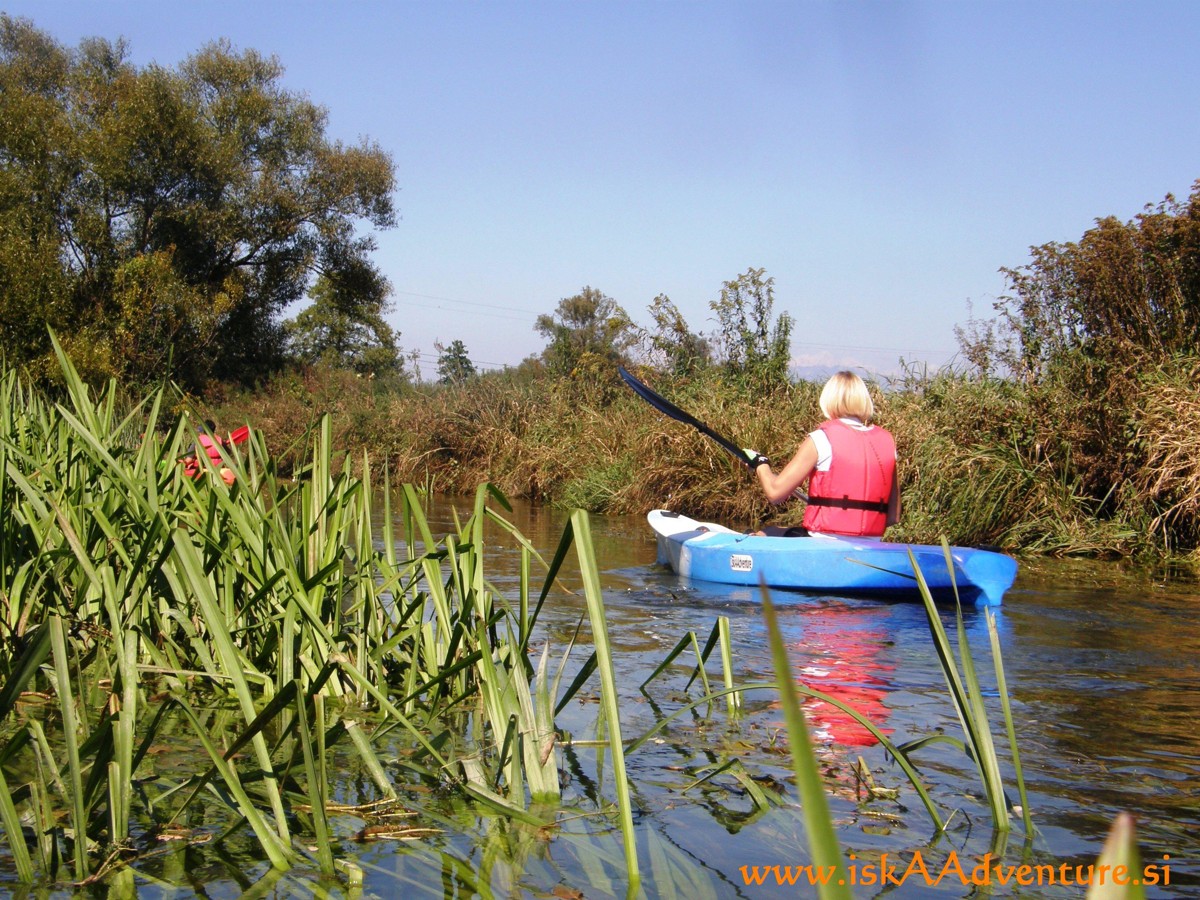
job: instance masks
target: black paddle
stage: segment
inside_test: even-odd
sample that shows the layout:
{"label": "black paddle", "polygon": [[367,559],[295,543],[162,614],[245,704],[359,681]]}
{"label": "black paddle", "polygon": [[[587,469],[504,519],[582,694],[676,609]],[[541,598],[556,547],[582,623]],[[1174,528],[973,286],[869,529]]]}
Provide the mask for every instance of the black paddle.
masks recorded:
{"label": "black paddle", "polygon": [[[754,472],[755,467],[752,459],[748,457],[744,451],[735,444],[655,392],[639,380],[622,366],[618,366],[619,374],[632,390],[648,403],[669,417],[693,427],[706,436],[712,439],[735,458]],[[807,494],[799,488],[792,492],[797,498],[807,501]]]}
{"label": "black paddle", "polygon": [[655,392],[626,370],[623,366],[619,366],[618,371],[623,380],[644,400],[667,416],[691,426],[713,440],[738,460],[753,470],[752,460],[735,444]]}

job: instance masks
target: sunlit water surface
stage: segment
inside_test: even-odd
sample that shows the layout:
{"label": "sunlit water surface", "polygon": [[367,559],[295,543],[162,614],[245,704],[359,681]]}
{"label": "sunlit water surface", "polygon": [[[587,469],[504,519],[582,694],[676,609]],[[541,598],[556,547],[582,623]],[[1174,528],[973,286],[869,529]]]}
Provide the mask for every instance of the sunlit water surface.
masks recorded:
{"label": "sunlit water surface", "polygon": [[[1094,863],[1113,818],[1124,809],[1137,815],[1143,862],[1169,865],[1170,885],[1149,888],[1149,896],[1200,896],[1200,587],[1127,576],[1112,564],[1029,561],[996,616],[1036,835],[1027,843],[1019,822],[1006,840],[993,832],[974,769],[958,749],[936,743],[914,757],[950,826],[940,837],[902,774],[861,726],[828,707],[810,706],[842,847],[860,867],[891,861],[902,873],[917,851],[934,876],[954,856],[968,874],[989,851],[1011,865],[1082,866]],[[783,719],[767,691],[747,694],[742,711],[733,715],[721,702],[687,715],[629,757],[645,896],[730,897],[811,896],[812,890],[747,884],[742,867],[804,864],[809,858],[782,735]],[[595,747],[599,684],[595,677],[558,720],[581,745],[563,754],[567,824],[553,836],[449,811],[438,836],[414,843],[353,844],[345,833],[338,854],[360,861],[366,876],[361,896],[625,897],[616,819],[568,819],[573,801],[582,812],[612,799],[611,768]],[[689,630],[704,643],[719,616],[728,616],[738,682],[766,681],[772,672],[760,607],[749,590],[682,581],[655,565],[655,543],[643,517],[591,518],[622,699],[622,731],[628,741],[702,692],[686,683],[694,657],[689,650],[643,691],[638,687]],[[782,594],[781,620],[796,680],[854,704],[898,743],[938,732],[961,736],[920,603]],[[214,897],[347,894],[345,887],[299,872],[276,876],[261,862],[230,859],[187,874],[194,891]],[[857,885],[855,895],[1080,897],[1082,888],[1046,885],[973,887],[950,875],[934,888],[915,875],[901,885]],[[587,609],[581,591],[555,591],[542,612],[542,635],[557,660]],[[567,522],[566,513],[516,504],[510,519],[550,559]],[[736,757],[757,783],[781,793],[784,803],[759,811],[729,769],[704,780],[712,767]],[[972,606],[965,618],[972,650],[987,683],[994,685],[985,616]],[[515,584],[518,553],[496,533],[488,569],[501,592]],[[896,798],[867,799],[852,770],[862,757],[878,787],[900,789]],[[1011,758],[996,702],[995,735],[1012,795]],[[450,505],[464,501],[441,501],[430,515],[436,534],[451,530]],[[371,791],[364,779],[351,779],[340,786],[347,799]],[[138,879],[140,896],[158,896],[159,887]],[[576,648],[568,668],[576,669],[591,648]],[[578,588],[572,556],[563,583]],[[714,654],[708,673],[719,683],[720,663]],[[953,610],[942,609],[953,633]]]}
{"label": "sunlit water surface", "polygon": [[[862,864],[878,862],[883,852],[907,865],[918,848],[933,875],[954,855],[968,872],[990,851],[1011,865],[1084,866],[1094,863],[1114,817],[1124,809],[1136,814],[1144,864],[1169,865],[1170,886],[1149,887],[1150,896],[1200,895],[1200,585],[1128,575],[1117,564],[1028,560],[996,617],[1036,836],[1027,845],[1019,821],[1007,840],[994,834],[974,769],[962,753],[946,744],[933,745],[915,757],[944,816],[953,813],[947,833],[940,838],[901,772],[857,723],[827,707],[810,706],[810,721],[822,744],[842,846]],[[780,896],[782,887],[745,885],[742,866],[799,864],[808,861],[787,758],[779,753],[783,718],[766,691],[748,695],[743,713],[732,717],[721,705],[687,716],[629,758],[644,857],[665,844],[674,860],[690,860],[718,896]],[[729,617],[738,681],[766,681],[772,672],[760,606],[749,590],[683,581],[655,564],[655,543],[643,517],[592,517],[593,541],[604,578],[608,626],[623,694],[622,726],[625,739],[639,735],[700,691],[683,692],[694,656],[680,656],[671,676],[637,688],[690,629],[704,642],[718,616]],[[796,680],[854,704],[898,743],[937,732],[962,736],[932,644],[923,606],[917,602],[781,594],[781,619]],[[589,873],[552,842],[543,851],[554,867],[531,865],[513,881],[529,894],[577,889],[588,897],[622,892],[622,883],[588,884]],[[760,814],[727,774],[713,780],[723,788],[697,784],[707,766],[737,755],[748,771],[783,792],[787,806]],[[554,509],[517,505],[511,519],[550,558],[568,518]],[[556,593],[541,615],[553,649],[563,647],[586,610],[583,596]],[[970,645],[984,682],[995,686],[985,616],[972,605],[965,612]],[[915,877],[885,891],[896,896],[967,896],[980,891],[949,876],[934,889]],[[898,800],[865,802],[852,770],[861,755],[880,786],[901,788]],[[1082,896],[1081,887],[1011,884],[983,889],[1001,896]],[[581,703],[559,719],[577,737],[595,737],[595,709]],[[992,705],[997,743],[1014,800],[1010,755],[997,701]],[[680,884],[661,889],[643,884],[648,894],[670,896]],[[882,887],[858,885],[856,895],[876,896]],[[496,570],[516,571],[513,560],[495,559]],[[709,676],[719,682],[721,669],[714,654]],[[944,621],[953,635],[953,609],[944,606]],[[595,772],[591,758],[579,761],[578,772]]]}

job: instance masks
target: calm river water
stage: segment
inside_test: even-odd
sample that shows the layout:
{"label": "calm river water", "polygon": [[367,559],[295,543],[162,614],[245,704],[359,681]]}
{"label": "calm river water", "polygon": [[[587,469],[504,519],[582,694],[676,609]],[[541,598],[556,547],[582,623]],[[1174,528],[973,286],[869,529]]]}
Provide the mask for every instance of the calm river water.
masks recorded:
{"label": "calm river water", "polygon": [[[1083,897],[1082,886],[1046,883],[1050,871],[1060,880],[1095,862],[1113,818],[1124,809],[1136,814],[1143,863],[1160,867],[1152,898],[1200,895],[1200,586],[1128,576],[1116,564],[1026,561],[996,616],[1036,834],[1027,842],[1019,822],[1006,840],[994,834],[972,765],[961,751],[943,742],[917,751],[915,760],[949,826],[940,836],[902,773],[861,726],[827,707],[810,706],[841,846],[854,867],[856,897]],[[273,872],[257,850],[229,841],[213,853],[199,848],[136,864],[138,897],[476,897],[587,898],[627,896],[616,818],[596,813],[615,799],[609,762],[597,745],[598,679],[594,677],[556,720],[574,739],[560,763],[566,784],[558,829],[547,835],[427,794],[421,804],[435,832],[412,842],[353,843],[361,821],[338,822],[338,856],[355,860],[365,873],[361,890],[322,880],[310,871]],[[772,870],[750,868],[803,865],[809,859],[778,707],[771,692],[759,690],[735,713],[719,702],[683,716],[628,758],[644,897],[741,898],[816,896],[811,887],[777,885]],[[621,694],[621,729],[629,741],[702,693],[687,681],[694,658],[689,649],[642,691],[640,686],[690,630],[703,645],[719,616],[728,618],[738,682],[767,681],[772,672],[760,607],[748,590],[683,582],[655,564],[655,543],[642,516],[591,518]],[[854,704],[897,743],[939,733],[961,736],[920,603],[776,594],[795,679]],[[556,590],[542,612],[540,636],[557,660],[587,612],[582,591]],[[566,513],[518,503],[510,520],[550,559],[568,521]],[[964,884],[988,853],[1004,866],[1039,866],[1043,884]],[[519,554],[498,530],[488,545],[488,575],[501,593],[515,586]],[[375,798],[369,779],[333,759],[340,801],[355,805]],[[985,615],[970,606],[965,622],[978,668],[992,673]],[[0,879],[0,893],[31,897],[104,896],[103,886],[75,890],[22,889]],[[452,530],[452,506],[469,515],[469,499],[437,502],[430,521],[439,536]],[[1014,797],[1008,743],[998,723],[994,734]],[[882,794],[871,799],[854,771],[862,760]],[[569,664],[576,670],[590,651],[585,630]],[[561,579],[567,589],[579,587],[573,553]],[[780,800],[756,807],[748,787],[774,793]],[[917,861],[941,883],[930,886],[919,868],[900,878]],[[720,665],[715,654],[707,670],[719,683]],[[953,610],[942,609],[953,634]]]}
{"label": "calm river water", "polygon": [[[1095,861],[1114,816],[1126,809],[1137,816],[1143,864],[1157,864],[1170,884],[1147,889],[1151,896],[1200,896],[1200,586],[1126,575],[1117,564],[1027,560],[996,616],[1036,835],[1026,846],[1019,822],[1006,844],[994,837],[971,765],[958,750],[939,743],[915,755],[934,798],[946,813],[958,810],[940,838],[901,774],[857,723],[813,707],[810,720],[825,742],[822,758],[832,780],[839,837],[844,850],[864,867],[888,852],[904,872],[918,849],[933,876],[955,856],[968,876],[986,852],[1002,853],[1006,863],[1053,867],[1059,878]],[[744,712],[732,718],[722,707],[670,730],[665,741],[630,756],[630,779],[637,787],[644,856],[668,847],[670,858],[699,872],[694,887],[643,885],[649,895],[807,896],[808,890],[747,884],[741,867],[797,864],[806,861],[787,761],[773,750],[783,718],[763,693],[748,696]],[[652,727],[658,715],[678,708],[685,677],[653,682],[643,694],[637,687],[690,629],[704,642],[718,616],[729,617],[738,681],[765,680],[772,670],[759,606],[745,590],[682,581],[655,565],[655,544],[641,516],[591,518],[596,555],[603,573],[608,622],[624,692],[622,729],[627,739]],[[920,603],[783,594],[782,620],[797,680],[852,702],[899,742],[941,731],[961,736]],[[621,896],[619,884],[589,884],[588,870],[560,852],[551,869],[528,859],[505,874],[518,895]],[[914,875],[902,885],[858,886],[856,896],[1083,896],[1081,887],[1053,885],[972,887],[950,873],[935,889]],[[694,784],[708,765],[731,755],[785,795],[785,806],[759,815],[741,791]],[[517,505],[512,521],[550,557],[568,519],[561,511]],[[584,611],[583,596],[558,595],[542,621],[564,641]],[[879,785],[902,788],[898,799],[863,803],[851,769],[861,755]],[[965,618],[978,668],[991,673],[985,616],[970,606]],[[595,709],[563,713],[567,725],[594,721]],[[1010,759],[997,706],[996,743],[1005,762]],[[953,634],[953,609],[944,609],[946,625]]]}

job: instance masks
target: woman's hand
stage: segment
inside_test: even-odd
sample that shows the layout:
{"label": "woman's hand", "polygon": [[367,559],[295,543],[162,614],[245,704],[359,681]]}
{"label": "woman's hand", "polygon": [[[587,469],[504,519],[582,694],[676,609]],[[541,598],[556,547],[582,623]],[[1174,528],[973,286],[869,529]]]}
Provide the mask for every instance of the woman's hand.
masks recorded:
{"label": "woman's hand", "polygon": [[743,448],[742,452],[745,454],[748,464],[752,471],[756,471],[760,466],[769,462],[769,459],[755,450],[747,448]]}
{"label": "woman's hand", "polygon": [[818,453],[816,446],[810,437],[806,437],[793,457],[777,474],[772,470],[769,464],[758,464],[754,469],[763,490],[769,502],[779,504],[793,497],[798,489],[806,482],[817,463]]}

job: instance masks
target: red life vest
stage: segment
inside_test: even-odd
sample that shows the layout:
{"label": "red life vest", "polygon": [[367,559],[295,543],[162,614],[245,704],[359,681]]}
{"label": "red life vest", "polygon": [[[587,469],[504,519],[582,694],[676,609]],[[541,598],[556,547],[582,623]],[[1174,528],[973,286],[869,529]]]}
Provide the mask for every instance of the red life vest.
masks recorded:
{"label": "red life vest", "polygon": [[219,466],[222,465],[222,459],[219,447],[224,444],[220,437],[201,432],[198,436],[199,442],[211,460]]}
{"label": "red life vest", "polygon": [[828,472],[812,471],[809,483],[809,499],[803,521],[803,526],[812,531],[858,536],[880,536],[886,530],[888,503],[894,481],[896,458],[894,439],[887,430],[877,427],[859,431],[838,420],[830,420],[818,427],[830,440],[832,459]]}
{"label": "red life vest", "polygon": [[[219,469],[223,464],[219,448],[223,443],[220,437],[203,432],[198,435],[198,445]],[[184,459],[184,474],[190,478],[198,478],[201,474],[200,458],[195,454]]]}

